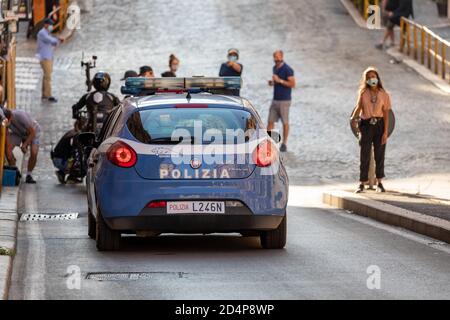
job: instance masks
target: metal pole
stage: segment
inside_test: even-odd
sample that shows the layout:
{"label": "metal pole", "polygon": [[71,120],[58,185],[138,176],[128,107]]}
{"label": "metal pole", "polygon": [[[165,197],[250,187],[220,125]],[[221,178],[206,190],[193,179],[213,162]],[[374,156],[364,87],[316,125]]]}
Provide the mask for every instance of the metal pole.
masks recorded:
{"label": "metal pole", "polygon": [[428,40],[427,42],[428,46],[427,52],[428,62],[428,67],[431,71],[432,65],[432,55],[431,57],[432,43],[431,34],[427,32]]}
{"label": "metal pole", "polygon": [[425,31],[422,26],[421,31],[421,64],[424,65],[425,63],[425,48],[426,36]]}
{"label": "metal pole", "polygon": [[438,57],[439,49],[439,43],[437,38],[435,38],[434,45],[434,71],[436,75],[439,73],[439,61]]}
{"label": "metal pole", "polygon": [[417,25],[414,24],[413,34],[414,48],[414,58],[417,62],[418,58],[418,40]]}
{"label": "metal pole", "polygon": [[446,45],[447,44],[443,43],[440,45],[442,46],[441,50],[442,62],[442,79],[444,79],[445,81],[446,75],[446,61],[447,63],[446,54]]}

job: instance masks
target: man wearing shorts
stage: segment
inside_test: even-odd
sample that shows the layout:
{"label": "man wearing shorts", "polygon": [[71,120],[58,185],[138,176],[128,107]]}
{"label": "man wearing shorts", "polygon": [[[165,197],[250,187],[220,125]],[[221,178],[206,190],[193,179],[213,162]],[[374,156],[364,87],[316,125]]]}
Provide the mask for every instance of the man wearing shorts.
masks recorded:
{"label": "man wearing shorts", "polygon": [[391,43],[389,47],[395,46],[395,35],[394,30],[395,26],[400,26],[401,19],[402,17],[409,18],[410,16],[414,16],[414,11],[413,4],[412,0],[386,0],[383,2],[384,6],[384,13],[386,21],[386,27],[384,36],[381,42],[374,47],[381,50],[385,48],[385,44],[388,39],[391,38]]}
{"label": "man wearing shorts", "polygon": [[26,183],[31,184],[35,184],[36,182],[31,175],[36,165],[39,148],[41,131],[39,124],[26,112],[22,110],[12,110],[4,109],[3,111],[8,121],[8,132],[6,142],[6,156],[9,164],[12,166],[16,166],[16,160],[13,153],[13,149],[19,146],[25,155],[30,148],[30,157],[28,163],[28,169],[26,179]]}
{"label": "man wearing shorts", "polygon": [[276,122],[281,119],[283,126],[283,140],[280,149],[281,152],[287,152],[287,147],[289,131],[289,114],[292,98],[292,89],[296,87],[296,82],[293,69],[284,62],[284,56],[283,51],[277,50],[273,56],[275,65],[273,69],[273,76],[271,81],[269,81],[269,85],[274,87],[274,97],[270,109],[269,114],[268,129],[269,131],[273,130]]}

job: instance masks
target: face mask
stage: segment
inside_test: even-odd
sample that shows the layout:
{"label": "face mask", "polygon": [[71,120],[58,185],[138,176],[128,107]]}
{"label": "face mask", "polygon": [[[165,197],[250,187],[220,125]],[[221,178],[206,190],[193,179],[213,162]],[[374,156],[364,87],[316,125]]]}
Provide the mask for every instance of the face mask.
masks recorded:
{"label": "face mask", "polygon": [[376,87],[378,85],[379,81],[377,78],[371,78],[366,82],[369,86],[374,87]]}
{"label": "face mask", "polygon": [[51,24],[48,28],[48,30],[51,34],[53,32],[54,28]]}
{"label": "face mask", "polygon": [[231,56],[228,56],[228,60],[232,62],[236,62],[238,60],[237,56],[233,55],[229,55]]}

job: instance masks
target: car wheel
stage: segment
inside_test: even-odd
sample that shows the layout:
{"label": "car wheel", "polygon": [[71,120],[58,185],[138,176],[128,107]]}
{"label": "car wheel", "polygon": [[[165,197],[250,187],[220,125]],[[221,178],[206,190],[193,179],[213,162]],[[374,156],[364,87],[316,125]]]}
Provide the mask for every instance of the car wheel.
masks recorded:
{"label": "car wheel", "polygon": [[287,230],[287,216],[285,216],[280,224],[277,229],[262,232],[260,236],[261,244],[264,249],[282,249],[286,246]]}
{"label": "car wheel", "polygon": [[111,251],[118,250],[120,246],[121,234],[119,231],[111,230],[106,223],[103,218],[100,211],[97,209],[96,230],[96,243],[98,251]]}
{"label": "car wheel", "polygon": [[89,210],[88,215],[88,234],[90,238],[95,240],[96,238],[96,221],[91,212],[91,210]]}

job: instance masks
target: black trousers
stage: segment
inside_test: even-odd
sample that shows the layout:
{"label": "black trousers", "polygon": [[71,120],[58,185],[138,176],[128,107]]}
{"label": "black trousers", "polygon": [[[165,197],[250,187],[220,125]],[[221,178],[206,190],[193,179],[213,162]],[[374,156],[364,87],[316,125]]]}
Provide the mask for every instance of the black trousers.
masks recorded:
{"label": "black trousers", "polygon": [[361,147],[360,160],[360,181],[365,182],[369,181],[369,171],[372,146],[374,147],[375,158],[376,166],[376,179],[383,179],[385,176],[384,169],[386,145],[382,145],[382,139],[384,132],[384,120],[380,118],[375,125],[371,125],[369,120],[362,120],[360,124],[361,139],[360,143]]}

